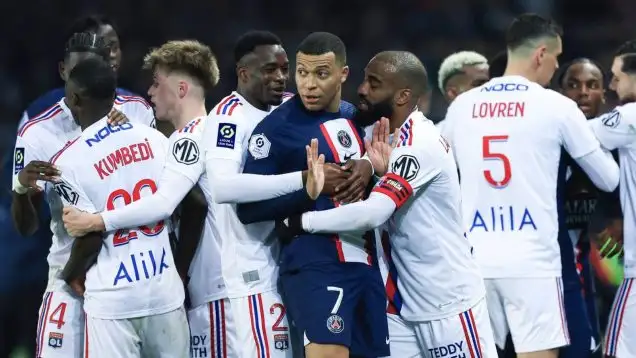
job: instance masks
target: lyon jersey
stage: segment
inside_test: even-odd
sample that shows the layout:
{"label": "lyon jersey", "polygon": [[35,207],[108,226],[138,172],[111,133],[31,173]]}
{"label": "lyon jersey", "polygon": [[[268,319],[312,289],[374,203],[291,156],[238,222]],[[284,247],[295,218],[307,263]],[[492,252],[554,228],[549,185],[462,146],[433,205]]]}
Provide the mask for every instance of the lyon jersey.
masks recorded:
{"label": "lyon jersey", "polygon": [[[14,151],[14,175],[17,175],[30,161],[47,161],[71,140],[78,137],[81,132],[63,98],[54,105],[25,122],[19,130]],[[51,186],[39,181],[38,186],[45,188],[45,196],[51,210],[51,230],[53,234],[53,240],[48,259],[50,270],[47,291],[53,291],[61,286],[64,282],[56,279],[56,274],[65,264],[69,257],[72,241],[64,229],[61,217],[62,206],[58,197],[51,192]],[[151,108],[141,97],[117,95],[114,106],[127,116],[133,123],[141,123],[149,126],[154,124],[154,116]]]}
{"label": "lyon jersey", "polygon": [[[55,184],[55,191],[65,205],[72,205],[83,211],[92,212],[109,211],[131,203],[154,193],[166,159],[167,139],[156,130],[143,125],[128,123],[114,127],[109,126],[105,118],[84,129],[80,137],[73,140],[52,158],[51,162],[61,168],[61,181]],[[89,270],[86,277],[85,311],[94,318],[113,319],[131,318],[164,313],[176,309],[183,304],[184,294],[181,281],[174,264],[166,223],[162,220],[134,228],[118,230],[104,234],[104,242],[95,264]]]}
{"label": "lyon jersey", "polygon": [[[243,225],[238,218],[235,204],[219,204],[209,200],[209,204],[216,214],[214,224],[221,242],[221,257],[222,271],[229,298],[242,297],[275,289],[278,276],[279,243],[272,234],[274,226],[272,222],[261,222],[247,225]],[[242,173],[248,151],[249,139],[253,129],[261,120],[271,112],[257,109],[236,92],[232,92],[210,111],[205,133],[206,143],[206,158],[208,170],[229,170],[231,174]],[[215,185],[212,181],[210,190],[215,190]]]}
{"label": "lyon jersey", "polygon": [[558,224],[556,192],[558,170],[562,146],[575,160],[597,150],[599,145],[588,125],[585,117],[572,100],[519,76],[507,76],[494,79],[459,96],[449,107],[442,134],[450,141],[460,172],[464,229],[475,249],[475,253],[485,278],[518,277],[561,277],[560,251],[557,239],[559,228]]}
{"label": "lyon jersey", "polygon": [[389,236],[390,254],[388,258],[390,275],[393,282],[397,282],[398,293],[402,298],[389,297],[401,316],[410,321],[427,321],[445,318],[466,311],[485,296],[482,277],[472,254],[472,247],[463,234],[461,219],[461,199],[457,170],[451,148],[430,120],[426,119],[421,112],[414,112],[401,127],[397,146],[391,153],[387,173],[374,188],[372,192],[385,194],[395,202],[396,210],[387,223]]}
{"label": "lyon jersey", "polygon": [[636,277],[636,163],[636,103],[630,103],[616,108],[611,112],[600,117],[589,121],[595,134],[602,146],[608,150],[618,149],[620,165],[620,198],[624,221],[624,267],[625,277],[632,278]]}
{"label": "lyon jersey", "polygon": [[192,306],[196,306],[227,297],[226,291],[221,269],[220,231],[215,223],[215,219],[219,214],[212,204],[210,184],[207,178],[205,162],[205,143],[212,138],[202,136],[207,125],[212,125],[207,117],[201,117],[193,120],[180,130],[174,132],[170,137],[170,154],[167,159],[165,169],[175,171],[188,178],[191,187],[198,184],[204,194],[208,203],[208,210],[201,239],[188,273],[189,278],[188,289]]}

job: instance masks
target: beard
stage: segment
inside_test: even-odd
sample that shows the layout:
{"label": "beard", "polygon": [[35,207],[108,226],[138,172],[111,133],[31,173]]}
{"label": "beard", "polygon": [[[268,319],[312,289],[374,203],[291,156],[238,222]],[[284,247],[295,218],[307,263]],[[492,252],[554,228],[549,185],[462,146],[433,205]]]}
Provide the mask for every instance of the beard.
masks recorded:
{"label": "beard", "polygon": [[373,104],[366,100],[362,98],[360,101],[366,105],[368,109],[364,110],[358,109],[352,120],[358,125],[362,127],[366,127],[371,125],[382,118],[382,117],[391,118],[393,114],[393,110],[391,100],[391,98],[386,99],[386,100]]}

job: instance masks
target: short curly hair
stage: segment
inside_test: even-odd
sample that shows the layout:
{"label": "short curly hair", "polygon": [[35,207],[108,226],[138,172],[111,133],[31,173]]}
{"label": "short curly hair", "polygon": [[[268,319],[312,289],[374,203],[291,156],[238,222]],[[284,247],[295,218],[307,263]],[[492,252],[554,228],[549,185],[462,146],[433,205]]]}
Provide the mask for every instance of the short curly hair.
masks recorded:
{"label": "short curly hair", "polygon": [[196,80],[204,89],[209,89],[215,86],[219,81],[220,77],[220,73],[217,60],[211,49],[207,46],[196,40],[180,40],[176,41],[170,41],[155,49],[152,49],[144,58],[143,69],[154,71],[157,67],[170,72],[177,72],[185,74]]}

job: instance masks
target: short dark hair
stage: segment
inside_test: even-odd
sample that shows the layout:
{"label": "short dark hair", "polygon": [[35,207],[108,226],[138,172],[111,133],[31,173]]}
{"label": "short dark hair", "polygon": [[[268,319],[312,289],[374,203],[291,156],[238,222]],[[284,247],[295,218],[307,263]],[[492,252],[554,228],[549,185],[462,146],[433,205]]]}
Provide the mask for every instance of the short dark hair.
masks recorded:
{"label": "short dark hair", "polygon": [[109,55],[110,49],[104,40],[104,39],[91,32],[74,33],[69,39],[66,44],[64,52],[64,57],[66,60],[71,53],[84,52],[92,52],[100,55],[103,59],[107,59]]}
{"label": "short dark hair", "polygon": [[116,75],[107,61],[99,58],[89,58],[80,62],[71,70],[68,80],[77,85],[84,96],[93,100],[110,100],[114,99],[117,85]]}
{"label": "short dark hair", "polygon": [[490,78],[501,77],[504,73],[507,66],[507,51],[501,51],[494,56],[488,61],[489,67],[489,74]]}
{"label": "short dark hair", "polygon": [[530,13],[526,14],[523,14],[513,20],[506,33],[506,43],[508,50],[514,50],[525,44],[529,41],[536,40],[543,37],[550,37],[554,38],[562,36],[563,33],[561,28],[557,23],[550,19],[545,18],[539,15]]}
{"label": "short dark hair", "polygon": [[636,40],[629,40],[620,46],[616,52],[615,57],[622,56],[623,64],[621,70],[622,71],[629,74],[636,74]]}
{"label": "short dark hair", "polygon": [[425,67],[416,55],[407,51],[385,51],[376,55],[374,58],[379,61],[385,62],[394,68],[394,72],[402,83],[410,88],[414,93],[414,95],[418,97],[424,94],[428,91],[428,75]]}
{"label": "short dark hair", "polygon": [[111,19],[104,15],[98,14],[88,14],[78,18],[73,22],[68,30],[66,39],[69,39],[72,35],[76,33],[89,32],[97,32],[100,26],[109,25],[117,32],[116,27],[114,23]]}
{"label": "short dark hair", "polygon": [[573,65],[584,63],[588,63],[593,65],[598,68],[602,76],[601,80],[605,85],[605,80],[607,77],[605,71],[600,63],[592,59],[585,57],[579,57],[570,61],[559,67],[558,71],[554,77],[554,80],[553,84],[557,87],[561,89],[565,87],[565,83],[563,82],[568,71]]}
{"label": "short dark hair", "polygon": [[342,65],[346,64],[346,47],[343,41],[337,35],[327,32],[313,32],[306,37],[299,45],[297,51],[307,55],[322,55],[331,52],[335,54],[336,62]]}
{"label": "short dark hair", "polygon": [[234,47],[234,55],[235,63],[237,63],[246,55],[254,51],[256,47],[266,45],[282,45],[282,42],[278,36],[271,32],[267,31],[249,31],[241,36],[237,41]]}

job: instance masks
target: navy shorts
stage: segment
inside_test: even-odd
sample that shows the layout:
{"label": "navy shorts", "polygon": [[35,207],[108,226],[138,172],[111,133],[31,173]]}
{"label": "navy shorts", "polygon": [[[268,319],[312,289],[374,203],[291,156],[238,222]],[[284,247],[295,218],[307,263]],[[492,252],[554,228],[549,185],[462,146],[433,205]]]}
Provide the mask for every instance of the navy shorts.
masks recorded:
{"label": "navy shorts", "polygon": [[361,263],[324,263],[304,266],[300,269],[282,273],[280,279],[287,311],[294,327],[312,343],[342,345],[348,347],[351,355],[370,357],[389,356],[388,331],[386,314],[387,298],[378,268]]}

